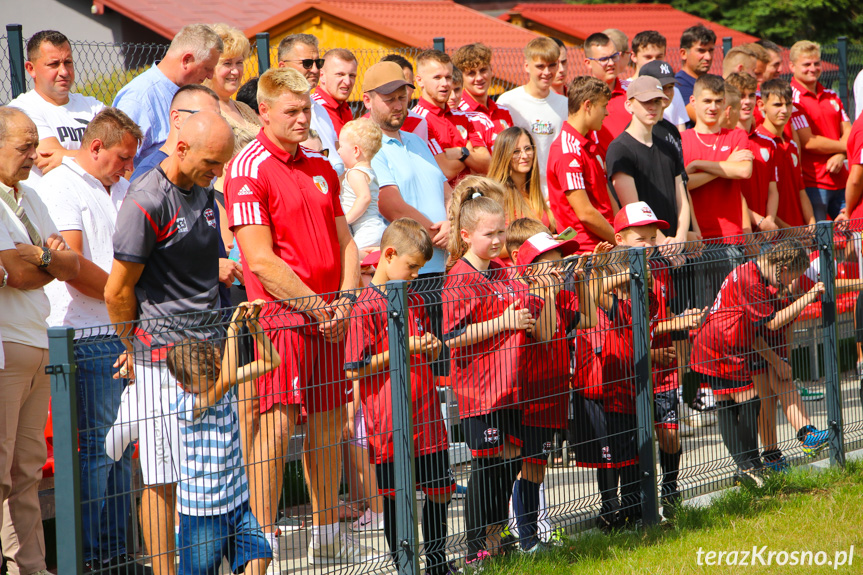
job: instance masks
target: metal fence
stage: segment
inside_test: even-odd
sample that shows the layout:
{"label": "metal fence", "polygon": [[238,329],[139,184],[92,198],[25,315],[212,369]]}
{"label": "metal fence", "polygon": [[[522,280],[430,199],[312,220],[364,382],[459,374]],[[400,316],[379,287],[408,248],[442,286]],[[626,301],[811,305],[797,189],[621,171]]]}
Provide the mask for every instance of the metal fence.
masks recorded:
{"label": "metal fence", "polygon": [[[152,320],[138,324],[133,374],[119,372],[115,363],[122,348],[113,325],[87,330],[49,329],[57,524],[65,527],[57,543],[60,575],[75,573],[107,541],[163,574],[176,559],[186,564],[204,555],[237,564],[275,555],[273,572],[446,572],[449,563],[510,551],[538,540],[549,546],[564,534],[591,528],[623,529],[672,517],[677,502],[829,455],[832,464],[843,464],[846,451],[863,447],[863,415],[856,363],[854,312],[860,286],[861,235],[825,221],[812,228],[723,239],[723,243],[631,249],[564,259],[551,267],[505,268],[487,273],[451,271],[441,293],[399,282],[362,289],[342,339],[323,316],[294,311],[308,307],[298,300],[264,305],[259,320],[230,319],[235,310]],[[174,482],[156,475],[159,466],[181,480],[172,495],[155,486]],[[330,539],[350,548],[351,562],[325,546]],[[111,420],[93,424],[96,407],[108,405]],[[113,376],[135,376],[131,386]]]}
{"label": "metal fence", "polygon": [[[167,49],[167,44],[97,43],[73,39],[71,43],[77,76],[77,92],[95,97],[109,106],[120,88],[161,58]],[[822,85],[838,91],[847,110],[853,110],[853,94],[851,87],[857,75],[863,68],[863,46],[849,43],[841,37],[837,43],[822,47],[822,57],[825,64],[821,79]],[[16,94],[15,86],[32,87],[31,78],[13,65],[14,58],[24,59],[23,50],[26,42],[18,26],[8,25],[6,37],[0,37],[0,76],[7,79],[0,87],[0,102],[9,102]],[[494,75],[490,88],[490,94],[495,96],[526,82],[527,76],[524,71],[522,50],[513,48],[493,48]],[[252,79],[277,62],[277,46],[270,46],[268,33],[258,35],[253,51],[246,64],[244,80]],[[413,47],[388,50],[364,49],[354,51],[358,61],[358,86],[362,86],[362,76],[365,70],[387,54],[398,53],[413,63],[421,50]],[[583,50],[579,47],[567,47],[567,59],[570,78],[587,73]],[[665,55],[675,70],[681,67],[679,49],[669,45]],[[722,50],[719,45],[711,72],[721,74]],[[350,104],[357,113],[362,107],[358,87]],[[788,50],[783,53],[783,69],[789,71]],[[445,46],[446,51],[452,53],[458,46]],[[265,66],[260,66],[262,56],[269,58]],[[730,49],[730,42],[726,42],[723,49]],[[331,47],[322,46],[322,54]]]}

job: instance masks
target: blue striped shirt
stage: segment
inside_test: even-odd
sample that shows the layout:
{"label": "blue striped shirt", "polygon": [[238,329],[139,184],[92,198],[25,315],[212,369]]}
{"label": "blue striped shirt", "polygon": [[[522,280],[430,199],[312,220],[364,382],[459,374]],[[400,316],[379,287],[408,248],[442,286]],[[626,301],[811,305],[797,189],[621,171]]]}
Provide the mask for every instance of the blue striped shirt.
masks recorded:
{"label": "blue striped shirt", "polygon": [[180,464],[178,504],[180,513],[193,516],[210,516],[228,513],[249,499],[249,491],[243,461],[238,419],[235,408],[236,398],[231,390],[215,404],[206,410],[198,419],[194,418],[194,406],[197,395],[180,389],[172,409],[178,415],[184,460]]}

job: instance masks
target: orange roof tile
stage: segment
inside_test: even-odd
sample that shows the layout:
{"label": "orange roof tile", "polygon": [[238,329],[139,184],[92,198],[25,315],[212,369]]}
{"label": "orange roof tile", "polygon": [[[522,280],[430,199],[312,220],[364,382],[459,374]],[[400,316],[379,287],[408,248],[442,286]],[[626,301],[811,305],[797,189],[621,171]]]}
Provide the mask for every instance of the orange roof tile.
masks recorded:
{"label": "orange roof tile", "polygon": [[[631,39],[638,32],[651,29],[658,31],[665,36],[669,46],[677,46],[683,30],[701,22],[715,32],[719,43],[727,36],[731,36],[734,45],[752,42],[757,38],[684,12],[663,4],[603,4],[585,5],[563,4],[531,4],[517,4],[509,13],[519,13],[525,18],[574,37],[584,39],[591,34],[612,27],[619,29]],[[510,14],[503,14],[499,18],[508,22]]]}

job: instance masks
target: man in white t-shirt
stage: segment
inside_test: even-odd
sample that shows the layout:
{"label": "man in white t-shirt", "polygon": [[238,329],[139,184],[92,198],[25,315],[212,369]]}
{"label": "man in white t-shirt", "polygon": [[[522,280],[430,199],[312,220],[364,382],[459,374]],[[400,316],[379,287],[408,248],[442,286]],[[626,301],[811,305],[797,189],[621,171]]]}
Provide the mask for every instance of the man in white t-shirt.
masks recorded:
{"label": "man in white t-shirt", "polygon": [[[116,417],[122,392],[128,383],[127,379],[113,379],[112,363],[125,349],[111,326],[104,300],[104,290],[113,259],[112,239],[118,210],[130,184],[122,175],[132,169],[133,159],[143,135],[139,127],[123,112],[115,108],[105,108],[90,122],[81,139],[81,148],[72,156],[65,157],[61,165],[41,179],[37,190],[65,241],[79,256],[81,272],[76,279],[65,283],[53,282],[44,288],[52,304],[48,323],[52,326],[65,326],[85,331],[86,336],[75,340],[76,371],[75,375],[78,400],[79,451],[81,460],[82,522],[84,572],[105,568],[118,568],[134,562],[126,553],[126,529],[130,498],[126,495],[131,483],[132,450],[128,449],[118,461],[109,458],[105,450],[105,437]],[[144,572],[143,566],[137,566],[137,572]]]}
{"label": "man in white t-shirt", "polygon": [[49,362],[47,325],[50,303],[42,287],[55,280],[66,281],[76,278],[79,270],[78,257],[64,243],[49,215],[47,209],[34,190],[24,183],[37,157],[38,133],[35,124],[19,109],[3,106],[0,111],[0,228],[5,230],[0,237],[0,265],[8,271],[8,284],[0,289],[0,325],[2,331],[5,366],[0,376],[0,404],[4,405],[0,430],[0,538],[3,543],[3,552],[9,573],[34,574],[46,569],[44,538],[38,491],[42,468],[45,464],[47,449],[44,434],[50,396],[50,380],[44,369]]}
{"label": "man in white t-shirt", "polygon": [[568,115],[568,105],[567,98],[552,91],[552,84],[556,75],[560,56],[560,49],[554,41],[546,37],[541,37],[530,41],[525,48],[525,70],[529,76],[528,83],[503,94],[498,99],[497,103],[509,108],[514,124],[529,131],[533,137],[540,169],[543,194],[547,196],[546,177],[546,165],[550,148]]}
{"label": "man in white t-shirt", "polygon": [[[320,56],[317,37],[309,34],[293,34],[282,39],[278,48],[278,67],[291,67],[301,73],[309,83],[313,90],[318,86],[324,61]],[[310,128],[315,131],[321,140],[325,155],[340,177],[346,169],[338,153],[338,138],[329,114],[322,104],[312,99],[312,114]]]}
{"label": "man in white t-shirt", "polygon": [[34,186],[42,175],[59,166],[65,156],[73,154],[80,146],[81,137],[89,121],[105,106],[95,98],[70,92],[75,80],[75,74],[70,43],[63,33],[51,30],[36,32],[28,41],[25,68],[33,80],[34,88],[14,99],[9,105],[23,110],[36,125],[40,141],[35,165],[28,180],[29,185]]}

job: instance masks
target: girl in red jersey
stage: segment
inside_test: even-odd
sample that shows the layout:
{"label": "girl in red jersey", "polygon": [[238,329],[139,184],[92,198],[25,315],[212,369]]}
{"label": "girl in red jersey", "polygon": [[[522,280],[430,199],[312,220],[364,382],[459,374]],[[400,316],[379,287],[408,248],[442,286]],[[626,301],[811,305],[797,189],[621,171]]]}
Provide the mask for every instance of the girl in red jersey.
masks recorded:
{"label": "girl in red jersey", "polygon": [[809,267],[808,253],[797,240],[789,240],[771,246],[755,259],[735,268],[725,280],[703,326],[696,336],[691,359],[692,369],[711,385],[717,400],[717,416],[723,441],[738,467],[738,474],[760,484],[761,480],[757,472],[764,467],[759,455],[757,439],[757,424],[760,407],[760,399],[753,385],[753,373],[760,369],[757,361],[759,357],[755,349],[760,333],[776,332],[791,323],[809,303],[813,303],[824,288],[822,282],[815,283],[809,291],[791,304],[780,309],[774,302],[774,290],[789,285]]}
{"label": "girl in red jersey", "polygon": [[454,192],[450,210],[451,229],[449,247],[452,263],[445,282],[443,296],[444,319],[443,328],[444,338],[452,352],[452,380],[466,441],[472,452],[472,469],[467,488],[465,516],[469,563],[489,557],[485,542],[488,533],[490,547],[497,543],[497,535],[507,519],[509,495],[520,468],[521,412],[517,403],[519,360],[526,331],[537,323],[516,296],[508,269],[494,261],[505,245],[505,216],[500,204],[483,195],[475,185],[459,185]]}

